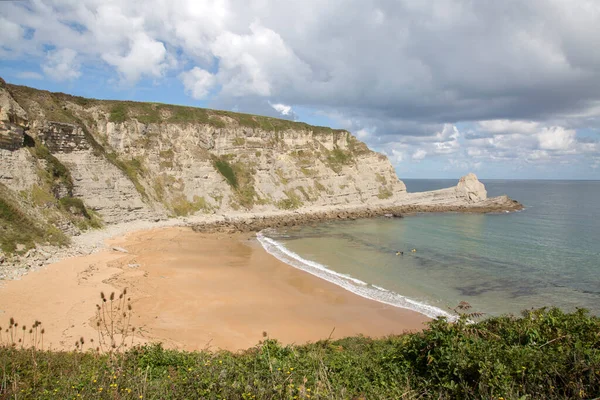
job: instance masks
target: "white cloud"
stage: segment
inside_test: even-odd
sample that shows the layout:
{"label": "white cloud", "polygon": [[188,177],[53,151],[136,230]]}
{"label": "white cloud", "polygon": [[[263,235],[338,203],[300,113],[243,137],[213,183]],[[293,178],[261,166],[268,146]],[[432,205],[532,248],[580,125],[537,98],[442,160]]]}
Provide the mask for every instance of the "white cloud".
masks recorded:
{"label": "white cloud", "polygon": [[417,161],[420,160],[424,159],[427,154],[427,153],[425,150],[421,149],[417,149],[412,155],[412,159]]}
{"label": "white cloud", "polygon": [[207,71],[196,67],[192,69],[182,73],[179,76],[183,83],[187,94],[198,100],[206,98],[210,93],[211,89],[216,85],[216,79],[214,75]]}
{"label": "white cloud", "polygon": [[[392,2],[369,0],[283,2],[275,0],[151,0],[140,2],[46,0],[29,2],[0,2],[0,56],[4,59],[21,59],[41,63],[44,74],[60,81],[80,78],[82,66],[103,67],[131,85],[146,77],[160,83],[162,77],[178,76],[190,98],[210,100],[210,106],[291,118],[296,108],[319,110],[399,162],[414,160],[476,158],[475,163],[488,160],[543,162],[585,157],[589,165],[600,150],[597,142],[580,140],[579,130],[600,127],[600,35],[600,8],[594,0],[534,0],[518,8],[513,2],[473,2],[468,0],[422,1],[399,0]],[[471,125],[465,134],[458,129],[462,122]]]}
{"label": "white cloud", "polygon": [[143,75],[154,77],[160,77],[166,69],[170,66],[169,58],[164,44],[151,38],[144,33],[139,33],[132,38],[128,48],[123,54],[115,53],[107,53],[102,55],[102,58],[109,64],[117,68],[122,77],[129,83],[134,83],[140,79]]}
{"label": "white cloud", "polygon": [[540,148],[546,150],[567,150],[571,148],[575,145],[575,137],[576,133],[575,130],[567,130],[561,127],[551,127],[542,129],[542,131],[536,134],[539,141]]}
{"label": "white cloud", "polygon": [[48,52],[46,60],[42,66],[43,72],[53,80],[60,81],[75,80],[81,76],[80,67],[80,63],[77,57],[77,53],[75,50],[67,48],[57,50]]}
{"label": "white cloud", "polygon": [[24,29],[18,24],[10,20],[0,16],[0,52],[2,47],[13,49],[18,45],[24,33]]}
{"label": "white cloud", "polygon": [[282,115],[287,116],[291,115],[292,110],[291,106],[279,103],[273,104],[269,102],[269,103],[273,109],[274,109]]}
{"label": "white cloud", "polygon": [[540,126],[539,122],[530,121],[508,120],[487,120],[483,121],[479,121],[478,124],[479,130],[491,133],[522,133],[526,134],[529,133],[533,133],[539,130]]}
{"label": "white cloud", "polygon": [[364,141],[372,138],[372,134],[373,135],[371,131],[365,128],[362,128],[355,132],[355,134],[359,140]]}

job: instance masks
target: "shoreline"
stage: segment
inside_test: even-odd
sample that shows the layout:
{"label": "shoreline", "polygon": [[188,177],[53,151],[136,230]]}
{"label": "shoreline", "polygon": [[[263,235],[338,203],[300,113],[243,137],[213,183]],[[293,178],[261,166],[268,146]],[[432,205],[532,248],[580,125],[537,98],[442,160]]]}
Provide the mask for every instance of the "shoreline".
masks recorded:
{"label": "shoreline", "polygon": [[[133,321],[144,336],[135,342],[162,341],[166,347],[190,350],[199,350],[207,347],[240,350],[256,345],[264,332],[286,344],[316,341],[330,336],[337,338],[361,334],[378,337],[423,329],[428,318],[414,311],[396,307],[361,297],[343,288],[284,263],[267,253],[252,234],[197,233],[186,227],[169,227],[134,232],[107,241],[108,246],[127,249],[128,253],[108,250],[85,256],[68,259],[51,265],[18,281],[7,282],[0,290],[0,304],[6,304],[3,317],[13,316],[22,324],[41,318],[48,333],[47,343],[52,342],[54,349],[73,349],[72,343],[80,337],[97,338],[93,317],[100,290],[108,293],[128,288],[135,315]],[[8,301],[16,298],[23,299],[17,303]]]}
{"label": "shoreline", "polygon": [[387,217],[393,218],[422,213],[452,212],[461,213],[502,213],[522,210],[525,206],[506,196],[500,196],[472,203],[434,204],[430,201],[423,203],[421,196],[435,192],[408,193],[404,203],[398,204],[384,202],[371,205],[310,206],[296,210],[276,211],[236,212],[227,214],[203,214],[186,217],[133,221],[108,225],[99,229],[89,230],[78,236],[71,237],[71,244],[65,247],[45,246],[38,246],[21,256],[15,256],[10,259],[0,260],[0,282],[18,279],[30,272],[51,264],[74,257],[93,254],[105,248],[105,241],[115,237],[139,231],[167,227],[191,227],[194,231],[204,233],[216,233],[257,232],[267,228],[276,228],[337,220],[352,220],[368,218]]}
{"label": "shoreline", "polygon": [[309,260],[290,250],[283,244],[266,236],[261,231],[256,234],[257,239],[265,251],[284,263],[292,267],[338,286],[358,296],[381,303],[415,312],[432,319],[442,316],[446,318],[452,322],[456,317],[437,307],[424,303],[419,302],[403,295],[375,285],[372,285],[357,278],[348,275],[342,274],[330,269],[325,265]]}

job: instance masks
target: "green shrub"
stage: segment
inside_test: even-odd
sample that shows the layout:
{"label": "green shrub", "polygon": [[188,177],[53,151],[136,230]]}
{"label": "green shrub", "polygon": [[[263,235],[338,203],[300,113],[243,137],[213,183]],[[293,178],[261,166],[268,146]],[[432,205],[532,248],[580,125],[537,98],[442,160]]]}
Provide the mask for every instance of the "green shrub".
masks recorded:
{"label": "green shrub", "polygon": [[22,210],[16,198],[6,186],[0,183],[0,247],[2,251],[10,254],[16,252],[18,243],[23,245],[26,250],[35,246],[36,243],[47,243],[59,245],[64,245],[69,242],[68,238],[59,230],[33,218]]}
{"label": "green shrub", "polygon": [[48,183],[54,191],[55,187],[60,184],[64,185],[70,195],[72,192],[74,184],[70,172],[67,167],[60,162],[56,157],[52,155],[47,147],[38,141],[35,142],[35,147],[30,148],[33,154],[36,158],[46,160],[46,171],[48,174]]}
{"label": "green shrub", "polygon": [[243,352],[214,351],[189,352],[165,349],[159,344],[141,346],[111,356],[90,351],[54,352],[15,348],[8,346],[0,347],[0,366],[3,372],[3,383],[0,387],[0,398],[77,398],[176,399],[200,398],[217,399],[541,399],[592,399],[600,396],[600,319],[581,310],[568,314],[555,309],[526,312],[522,318],[496,317],[471,325],[464,317],[452,325],[442,318],[432,321],[425,331],[378,339],[351,337],[335,341],[325,340],[310,344],[285,346],[270,338]]}
{"label": "green shrub", "polygon": [[381,199],[387,199],[393,196],[393,193],[389,188],[385,187],[379,187],[378,198]]}
{"label": "green shrub", "polygon": [[119,123],[125,122],[127,119],[127,110],[125,104],[119,102],[113,105],[110,111],[109,120],[110,122]]}
{"label": "green shrub", "polygon": [[80,214],[86,218],[90,219],[91,217],[86,208],[83,201],[81,199],[72,197],[64,197],[59,200],[59,203],[68,211],[74,214]]}
{"label": "green shrub", "polygon": [[191,202],[182,194],[174,199],[172,202],[172,208],[175,215],[180,216],[186,216],[197,212],[202,210],[206,212],[211,210],[211,208],[206,201],[204,197],[194,196],[193,202]]}
{"label": "green shrub", "polygon": [[328,166],[335,172],[339,173],[344,165],[351,164],[354,160],[352,153],[348,152],[336,147],[335,149],[329,152],[325,161]]}
{"label": "green shrub", "polygon": [[230,186],[237,190],[238,185],[238,181],[234,171],[232,167],[228,161],[224,159],[215,159],[213,162],[215,169],[226,179]]}
{"label": "green shrub", "polygon": [[[280,209],[291,210],[299,208],[303,205],[302,201],[296,193],[294,189],[283,192],[286,194],[287,198],[281,200],[276,203],[276,206]],[[305,196],[309,197],[306,194]]]}

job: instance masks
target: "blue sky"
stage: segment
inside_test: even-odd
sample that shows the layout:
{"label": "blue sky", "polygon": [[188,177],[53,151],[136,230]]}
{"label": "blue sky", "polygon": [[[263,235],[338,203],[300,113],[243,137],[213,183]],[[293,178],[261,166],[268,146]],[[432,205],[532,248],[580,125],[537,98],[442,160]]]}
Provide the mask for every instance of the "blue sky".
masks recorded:
{"label": "blue sky", "polygon": [[470,171],[487,178],[600,179],[600,3],[592,0],[548,0],[481,2],[463,0],[425,1],[346,0],[287,2],[271,0],[149,0],[145,2],[40,0],[0,2],[0,75],[8,82],[95,98],[152,101],[231,110],[279,117],[350,130],[373,149],[387,154],[401,178],[456,178]]}

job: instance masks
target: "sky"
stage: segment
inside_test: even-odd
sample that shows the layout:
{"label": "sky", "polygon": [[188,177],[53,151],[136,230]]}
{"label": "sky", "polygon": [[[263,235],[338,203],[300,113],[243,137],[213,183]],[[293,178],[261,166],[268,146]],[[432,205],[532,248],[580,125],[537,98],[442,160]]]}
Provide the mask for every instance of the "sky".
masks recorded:
{"label": "sky", "polygon": [[387,155],[401,178],[456,178],[471,171],[485,179],[600,179],[600,1],[594,0],[229,0],[51,0],[37,1],[0,1],[0,74],[7,82],[100,99],[124,99],[190,105],[278,117],[349,130],[375,150]]}

